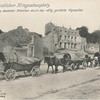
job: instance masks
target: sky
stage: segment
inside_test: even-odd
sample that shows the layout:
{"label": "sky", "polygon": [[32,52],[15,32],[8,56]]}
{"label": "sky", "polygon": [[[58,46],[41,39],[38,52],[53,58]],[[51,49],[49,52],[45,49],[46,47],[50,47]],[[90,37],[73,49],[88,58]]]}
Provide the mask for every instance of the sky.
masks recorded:
{"label": "sky", "polygon": [[[62,9],[66,9],[67,11],[65,12],[55,12],[57,13],[51,12],[16,12],[9,12],[3,13],[5,12],[0,12],[0,29],[5,32],[15,29],[19,26],[23,26],[23,28],[27,28],[32,32],[36,32],[43,35],[45,34],[45,24],[48,24],[46,23],[51,22],[58,26],[63,26],[67,28],[71,27],[72,29],[76,29],[77,27],[86,26],[88,27],[90,33],[96,30],[100,29],[100,0],[26,0],[0,0],[0,4],[15,4],[17,5],[18,3],[27,4],[45,4],[49,4],[49,6],[48,8],[44,7],[39,8],[35,7],[31,7],[27,8],[26,9],[27,10],[32,10],[30,9],[36,10],[36,9],[40,10],[41,9],[48,10],[52,9],[54,12],[57,8],[58,10]],[[16,10],[19,9],[25,10],[25,7],[18,7],[20,8],[14,7],[7,7],[9,8],[4,7],[0,7],[0,10],[9,9],[9,10],[14,9]],[[70,9],[80,9],[83,11],[72,12],[68,11]]]}

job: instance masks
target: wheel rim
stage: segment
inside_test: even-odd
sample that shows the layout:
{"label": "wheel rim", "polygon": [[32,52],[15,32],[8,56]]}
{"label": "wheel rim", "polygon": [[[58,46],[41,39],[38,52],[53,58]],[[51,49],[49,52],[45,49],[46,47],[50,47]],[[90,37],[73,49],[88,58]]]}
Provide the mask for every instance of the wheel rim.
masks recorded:
{"label": "wheel rim", "polygon": [[83,64],[83,68],[86,68],[87,66],[87,62],[83,62],[82,66]]}
{"label": "wheel rim", "polygon": [[71,65],[72,70],[75,70],[75,66],[73,62]]}
{"label": "wheel rim", "polygon": [[34,67],[33,69],[32,67],[31,74],[33,76],[35,76],[40,74],[40,68],[38,67]]}
{"label": "wheel rim", "polygon": [[15,79],[15,75],[16,71],[12,69],[10,69],[6,71],[5,76],[6,80],[11,80]]}

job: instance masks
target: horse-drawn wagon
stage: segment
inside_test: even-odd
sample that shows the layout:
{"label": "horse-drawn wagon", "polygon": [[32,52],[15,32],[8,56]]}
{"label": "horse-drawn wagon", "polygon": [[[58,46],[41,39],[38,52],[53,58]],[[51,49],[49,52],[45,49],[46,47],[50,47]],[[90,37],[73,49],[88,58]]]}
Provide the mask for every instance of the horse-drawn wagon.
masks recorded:
{"label": "horse-drawn wagon", "polygon": [[88,64],[87,63],[87,59],[84,57],[80,58],[78,57],[74,54],[65,53],[65,55],[64,53],[62,60],[63,58],[63,62],[60,64],[64,66],[64,70],[70,69],[71,71],[74,70],[79,69],[81,65],[81,68],[85,69],[86,68]]}
{"label": "horse-drawn wagon", "polygon": [[74,69],[79,69],[81,65],[81,68],[86,69],[84,68],[91,67],[95,67],[97,65],[97,61],[93,55],[91,55],[91,56],[86,54],[83,58],[80,58],[72,60],[69,62],[69,65],[73,66]]}
{"label": "horse-drawn wagon", "polygon": [[77,57],[73,54],[65,53],[63,56],[63,60],[62,65],[63,65],[65,70],[70,69],[71,71],[77,69],[81,66],[81,68],[85,69],[87,66],[87,62],[85,58],[81,58]]}
{"label": "horse-drawn wagon", "polygon": [[87,66],[87,64],[86,59],[79,59],[77,60],[72,60],[68,61],[68,65],[71,66],[72,70],[75,70],[80,68],[81,65],[81,68],[85,69]]}
{"label": "horse-drawn wagon", "polygon": [[[28,59],[30,58],[24,57],[24,62],[25,60],[30,63],[26,63],[14,62],[9,62],[11,61],[7,62],[6,61],[5,57],[2,61],[2,59],[0,59],[2,63],[3,67],[2,65],[3,69],[4,70],[0,71],[1,74],[4,74],[6,80],[12,80],[16,78],[16,73],[19,72],[23,71],[25,75],[26,75],[25,71],[29,72],[32,76],[37,75],[41,74],[40,73],[40,66],[41,60],[33,58],[30,60]],[[1,54],[3,55],[3,53]],[[5,56],[1,56],[3,57]]]}

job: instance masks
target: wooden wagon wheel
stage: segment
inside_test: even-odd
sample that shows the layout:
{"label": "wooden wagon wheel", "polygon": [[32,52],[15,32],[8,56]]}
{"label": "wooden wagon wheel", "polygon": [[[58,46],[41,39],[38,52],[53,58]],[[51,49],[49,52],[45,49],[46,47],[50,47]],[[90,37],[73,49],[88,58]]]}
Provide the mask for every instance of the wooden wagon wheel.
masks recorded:
{"label": "wooden wagon wheel", "polygon": [[91,67],[94,67],[95,66],[92,60],[91,65]]}
{"label": "wooden wagon wheel", "polygon": [[16,71],[12,69],[8,69],[5,74],[5,79],[9,81],[10,80],[14,80],[16,76],[15,75]]}
{"label": "wooden wagon wheel", "polygon": [[88,65],[86,61],[83,61],[82,63],[83,69],[86,69],[87,65]]}
{"label": "wooden wagon wheel", "polygon": [[39,77],[40,73],[40,67],[38,66],[34,66],[36,67],[33,67],[31,71],[31,75],[34,76],[38,75]]}
{"label": "wooden wagon wheel", "polygon": [[75,70],[75,64],[73,63],[71,63],[71,70]]}

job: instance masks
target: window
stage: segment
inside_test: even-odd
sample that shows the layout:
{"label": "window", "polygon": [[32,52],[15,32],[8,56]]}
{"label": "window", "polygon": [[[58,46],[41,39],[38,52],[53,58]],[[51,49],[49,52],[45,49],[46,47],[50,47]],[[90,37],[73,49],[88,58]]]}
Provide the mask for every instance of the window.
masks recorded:
{"label": "window", "polygon": [[77,32],[74,33],[77,34]]}
{"label": "window", "polygon": [[76,44],[74,44],[74,49],[76,49]]}
{"label": "window", "polygon": [[65,35],[65,39],[66,41],[66,37]]}
{"label": "window", "polygon": [[68,48],[70,48],[70,43],[68,43]]}
{"label": "window", "polygon": [[71,42],[73,39],[73,37],[71,37]]}
{"label": "window", "polygon": [[68,40],[70,37],[71,36],[68,36]]}
{"label": "window", "polygon": [[62,43],[60,41],[60,49],[62,47]]}
{"label": "window", "polygon": [[61,40],[62,36],[61,34],[59,37],[59,40]]}
{"label": "window", "polygon": [[70,36],[68,36],[68,41],[70,41]]}
{"label": "window", "polygon": [[76,41],[76,36],[75,38],[75,43]]}
{"label": "window", "polygon": [[71,48],[73,48],[73,43],[71,43]]}
{"label": "window", "polygon": [[66,43],[64,43],[64,49],[66,49]]}

